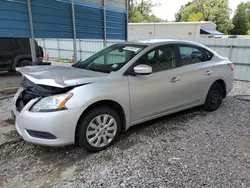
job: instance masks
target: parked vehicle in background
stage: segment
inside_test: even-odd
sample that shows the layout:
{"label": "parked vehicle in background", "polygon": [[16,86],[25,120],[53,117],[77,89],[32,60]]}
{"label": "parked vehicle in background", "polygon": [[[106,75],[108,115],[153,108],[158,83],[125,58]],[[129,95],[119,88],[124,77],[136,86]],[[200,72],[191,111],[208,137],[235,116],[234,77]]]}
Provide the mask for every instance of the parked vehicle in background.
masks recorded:
{"label": "parked vehicle in background", "polygon": [[51,146],[58,146],[76,143],[90,151],[97,151],[107,148],[118,138],[121,131],[125,131],[132,126],[156,118],[203,104],[206,110],[213,111],[219,108],[223,100],[233,87],[233,64],[226,58],[219,55],[205,46],[191,42],[175,40],[151,40],[149,41],[129,42],[116,44],[104,49],[85,60],[79,62],[71,67],[44,66],[40,67],[26,67],[19,69],[23,76],[21,87],[14,98],[12,111],[15,117],[17,130],[22,137],[29,142]]}
{"label": "parked vehicle in background", "polygon": [[[31,65],[32,61],[30,46],[30,42],[28,38],[0,38],[0,71],[15,71],[16,66],[17,67],[21,67],[29,65]],[[35,42],[36,52],[38,61],[42,61],[43,56],[43,52],[42,48],[38,45],[36,41]]]}

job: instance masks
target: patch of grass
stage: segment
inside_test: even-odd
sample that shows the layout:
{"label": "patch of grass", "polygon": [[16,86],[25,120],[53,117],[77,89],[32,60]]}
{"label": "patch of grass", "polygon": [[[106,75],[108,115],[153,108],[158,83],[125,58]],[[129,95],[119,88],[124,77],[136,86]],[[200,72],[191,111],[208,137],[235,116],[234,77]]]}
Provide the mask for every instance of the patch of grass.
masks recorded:
{"label": "patch of grass", "polygon": [[66,63],[72,63],[72,61],[68,59],[56,58],[51,58],[51,61],[59,62]]}
{"label": "patch of grass", "polygon": [[53,61],[57,62],[61,62],[63,60],[59,58],[55,58],[55,60]]}

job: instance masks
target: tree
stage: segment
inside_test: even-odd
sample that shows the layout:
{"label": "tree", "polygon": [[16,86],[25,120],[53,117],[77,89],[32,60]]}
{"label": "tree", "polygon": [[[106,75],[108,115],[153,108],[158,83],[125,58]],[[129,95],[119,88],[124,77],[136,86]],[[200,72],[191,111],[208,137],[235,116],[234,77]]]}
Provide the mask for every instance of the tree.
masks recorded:
{"label": "tree", "polygon": [[194,0],[181,7],[180,11],[176,14],[176,21],[181,21],[185,22],[192,21],[210,21],[214,22],[217,26],[217,29],[222,32],[226,34],[230,33],[229,32],[233,27],[232,20],[231,22],[230,17],[231,9],[229,8],[229,4],[228,0]]}
{"label": "tree", "polygon": [[164,20],[155,16],[152,12],[152,9],[158,5],[151,2],[153,1],[149,0],[136,0],[138,1],[133,0],[129,0],[129,22],[135,23],[146,22],[163,22]]}
{"label": "tree", "polygon": [[191,13],[188,18],[188,22],[197,22],[202,21],[203,17],[203,14],[200,12],[196,12],[198,13]]}
{"label": "tree", "polygon": [[231,34],[238,35],[242,35],[249,34],[250,26],[250,0],[249,2],[243,3],[243,2],[239,4],[236,10],[235,14],[233,18],[233,23],[235,26],[233,30],[232,29]]}

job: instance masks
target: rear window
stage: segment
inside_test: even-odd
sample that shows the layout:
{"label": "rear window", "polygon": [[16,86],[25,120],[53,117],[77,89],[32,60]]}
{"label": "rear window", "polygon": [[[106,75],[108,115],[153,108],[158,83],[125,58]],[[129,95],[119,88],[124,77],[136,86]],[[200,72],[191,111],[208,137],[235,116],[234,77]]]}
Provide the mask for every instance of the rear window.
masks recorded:
{"label": "rear window", "polygon": [[181,66],[182,66],[199,63],[209,61],[213,58],[214,54],[211,52],[203,48],[197,46],[181,45],[179,47],[181,58]]}
{"label": "rear window", "polygon": [[205,49],[202,49],[204,52],[207,59],[207,61],[209,61],[213,58],[214,54],[211,52]]}
{"label": "rear window", "polygon": [[193,64],[199,63],[202,62],[207,61],[207,59],[205,55],[200,48],[193,46],[179,46],[180,51],[181,59],[182,66]]}

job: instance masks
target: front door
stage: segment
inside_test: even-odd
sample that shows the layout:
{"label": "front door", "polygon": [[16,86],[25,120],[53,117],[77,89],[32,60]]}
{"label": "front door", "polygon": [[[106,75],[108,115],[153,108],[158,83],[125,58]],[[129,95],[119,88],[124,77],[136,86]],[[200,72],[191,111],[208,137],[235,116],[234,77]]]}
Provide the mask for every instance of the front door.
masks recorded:
{"label": "front door", "polygon": [[138,123],[145,120],[155,116],[158,116],[165,113],[171,109],[175,106],[176,97],[174,93],[174,85],[178,82],[178,78],[175,77],[177,73],[175,69],[176,65],[176,45],[164,45],[153,50],[144,55],[134,66],[141,64],[146,64],[152,67],[153,72],[149,75],[143,75],[129,76],[130,96],[131,113],[132,123]]}

